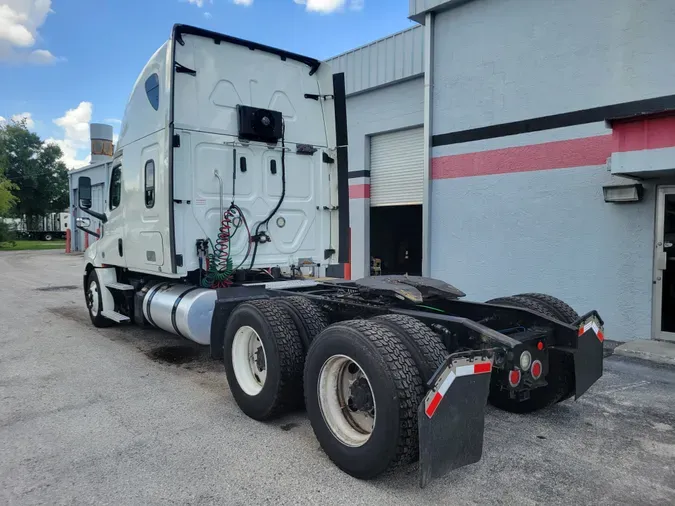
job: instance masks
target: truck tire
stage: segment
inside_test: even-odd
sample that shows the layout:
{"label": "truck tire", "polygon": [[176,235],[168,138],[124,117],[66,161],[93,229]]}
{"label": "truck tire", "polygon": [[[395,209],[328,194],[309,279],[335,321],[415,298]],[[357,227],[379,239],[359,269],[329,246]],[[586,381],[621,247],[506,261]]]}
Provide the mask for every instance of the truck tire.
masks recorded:
{"label": "truck tire", "polygon": [[287,312],[271,300],[256,300],[240,304],[232,311],[225,329],[223,353],[226,375],[231,392],[240,409],[251,418],[262,421],[278,416],[291,409],[298,407],[302,404],[302,375],[304,363],[304,355],[302,342],[293,321]]}
{"label": "truck tire", "polygon": [[115,323],[111,320],[106,318],[101,314],[103,310],[102,306],[101,287],[95,270],[91,270],[87,277],[86,289],[85,294],[85,299],[91,321],[94,326],[98,328],[105,328],[110,327]]}
{"label": "truck tire", "polygon": [[352,476],[362,479],[372,478],[386,471],[418,459],[417,411],[424,394],[423,383],[418,369],[407,347],[386,325],[372,320],[354,320],[334,324],[326,328],[312,343],[306,358],[304,386],[307,411],[314,432],[324,452],[341,469]]}
{"label": "truck tire", "polygon": [[421,374],[422,379],[425,384],[429,381],[438,368],[444,364],[446,359],[449,354],[439,336],[419,320],[406,315],[388,314],[371,319],[385,326],[395,333],[400,340],[405,344]]}
{"label": "truck tire", "polygon": [[328,324],[327,318],[323,311],[314,303],[305,297],[299,296],[293,296],[289,297],[281,297],[274,299],[275,303],[279,306],[287,310],[297,329],[304,346],[305,350],[309,349],[312,340],[324,330]]}
{"label": "truck tire", "polygon": [[549,295],[538,293],[526,293],[518,295],[518,297],[523,297],[532,299],[537,301],[548,307],[552,313],[555,313],[557,319],[565,323],[571,324],[578,320],[580,316],[573,308],[558,298]]}
{"label": "truck tire", "polygon": [[53,235],[48,233],[43,235],[43,240],[46,241],[52,241],[53,239]]}
{"label": "truck tire", "polygon": [[[530,413],[547,407],[567,399],[574,393],[574,367],[572,358],[567,354],[553,350],[549,350],[549,371],[546,377],[547,385],[531,390],[529,399],[522,401],[510,398],[508,390],[502,389],[493,382],[491,386],[489,398],[490,403],[498,408],[509,412],[520,413]],[[490,300],[489,303],[528,309],[549,317],[560,319],[558,312],[553,310],[550,306],[544,303],[541,299],[524,295],[505,297]]]}

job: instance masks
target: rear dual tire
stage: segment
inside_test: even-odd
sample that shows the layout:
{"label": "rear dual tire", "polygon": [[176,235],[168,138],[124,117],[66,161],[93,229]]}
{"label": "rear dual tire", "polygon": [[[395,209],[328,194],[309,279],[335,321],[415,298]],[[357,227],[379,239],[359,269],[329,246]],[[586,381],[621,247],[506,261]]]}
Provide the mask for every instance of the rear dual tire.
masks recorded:
{"label": "rear dual tire", "polygon": [[[303,391],[305,404],[312,428],[324,452],[344,472],[361,479],[367,479],[418,459],[417,411],[425,392],[424,382],[430,377],[447,355],[436,335],[420,322],[409,317],[388,316],[337,323],[327,327],[325,316],[312,302],[300,296],[281,299],[254,301],[238,305],[228,320],[224,342],[225,369],[233,397],[244,413],[257,420],[267,420],[301,404]],[[309,347],[306,358],[303,346]]]}
{"label": "rear dual tire", "polygon": [[304,363],[304,350],[298,331],[287,311],[270,300],[257,300],[240,304],[233,311],[226,326],[224,340],[224,361],[227,380],[232,394],[240,409],[251,418],[262,421],[273,418],[302,405],[302,374]]}
{"label": "rear dual tire", "polygon": [[[352,476],[362,479],[372,478],[384,472],[416,460],[418,456],[417,410],[425,392],[419,370],[405,344],[386,326],[376,321],[355,320],[331,325],[314,340],[307,354],[304,377],[305,403],[314,433],[327,456],[341,469]],[[341,395],[344,402],[345,392],[337,392],[341,383],[341,371],[335,366],[338,361],[350,368],[355,363],[354,374],[358,374],[357,367],[363,374],[362,389],[344,403],[342,410],[336,409]],[[372,425],[357,423],[349,419],[358,416],[359,401],[363,410],[372,411]],[[337,381],[331,381],[331,375],[338,375]],[[363,399],[363,392],[373,397]]]}

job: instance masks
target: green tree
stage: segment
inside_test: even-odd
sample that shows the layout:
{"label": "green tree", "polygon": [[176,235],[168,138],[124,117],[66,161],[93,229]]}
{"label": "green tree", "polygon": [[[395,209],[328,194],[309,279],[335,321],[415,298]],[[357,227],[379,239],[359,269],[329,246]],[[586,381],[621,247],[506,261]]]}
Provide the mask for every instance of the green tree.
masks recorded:
{"label": "green tree", "polygon": [[26,216],[30,227],[37,217],[48,213],[62,211],[68,207],[68,172],[65,164],[61,161],[62,151],[57,145],[44,143],[38,135],[28,130],[24,121],[11,121],[0,128],[0,170],[13,187],[12,192],[16,199],[8,205],[13,205],[14,214]]}
{"label": "green tree", "polygon": [[12,190],[16,188],[10,181],[3,177],[2,169],[0,166],[0,217],[6,216],[13,207],[17,201],[16,197],[12,194]]}

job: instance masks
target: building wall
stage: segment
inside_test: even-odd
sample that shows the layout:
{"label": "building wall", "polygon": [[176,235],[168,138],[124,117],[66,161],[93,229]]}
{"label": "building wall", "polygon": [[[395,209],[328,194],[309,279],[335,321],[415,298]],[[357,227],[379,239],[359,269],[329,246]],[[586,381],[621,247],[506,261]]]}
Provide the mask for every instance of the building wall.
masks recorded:
{"label": "building wall", "polygon": [[442,133],[653,97],[674,94],[675,66],[671,65],[675,43],[675,8],[671,0],[475,0],[437,15],[435,27],[433,109],[434,115],[433,134]]}
{"label": "building wall", "polygon": [[[473,141],[436,146],[432,149],[431,244],[431,275],[449,281],[479,300],[526,291],[542,291],[564,298],[580,312],[597,308],[605,319],[608,338],[622,340],[650,337],[655,185],[649,183],[643,203],[616,205],[603,202],[602,185],[633,182],[611,176],[607,162],[617,148],[610,127],[600,122],[499,137],[499,133]],[[434,40],[433,135],[444,134],[601,106],[675,94],[675,67],[669,64],[675,44],[675,9],[671,0],[537,0],[476,0],[437,14]]]}
{"label": "building wall", "polygon": [[350,220],[352,243],[351,248],[352,278],[358,278],[369,275],[370,258],[369,245],[370,200],[369,161],[369,139],[372,135],[419,126],[423,124],[423,78],[412,79],[347,97],[347,111],[349,143],[350,195]]}
{"label": "building wall", "polygon": [[92,190],[92,211],[105,212],[107,208],[107,191],[108,187],[107,183],[109,163],[103,163],[78,169],[69,173],[70,197],[70,208],[71,220],[70,227],[72,231],[71,240],[71,251],[84,251],[88,245],[95,241],[95,238],[76,228],[77,218],[88,217],[91,221],[90,229],[95,231],[102,228],[99,220],[88,215],[83,211],[78,208],[79,199],[78,194],[78,179],[81,175],[91,178]]}
{"label": "building wall", "polygon": [[345,72],[346,93],[349,95],[414,77],[423,74],[424,38],[424,28],[419,25],[410,28],[337,56],[326,61],[334,73]]}

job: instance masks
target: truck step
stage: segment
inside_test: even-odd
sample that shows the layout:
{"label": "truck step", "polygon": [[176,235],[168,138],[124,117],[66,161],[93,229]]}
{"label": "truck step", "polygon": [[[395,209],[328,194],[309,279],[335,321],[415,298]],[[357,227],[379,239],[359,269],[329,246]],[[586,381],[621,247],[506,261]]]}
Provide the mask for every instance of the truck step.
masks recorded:
{"label": "truck step", "polygon": [[111,310],[106,310],[101,312],[101,315],[106,318],[115,322],[120,323],[130,321],[130,318],[126,316]]}
{"label": "truck step", "polygon": [[131,285],[122,283],[115,282],[113,283],[106,284],[107,288],[119,290],[124,291],[133,291],[135,286]]}

